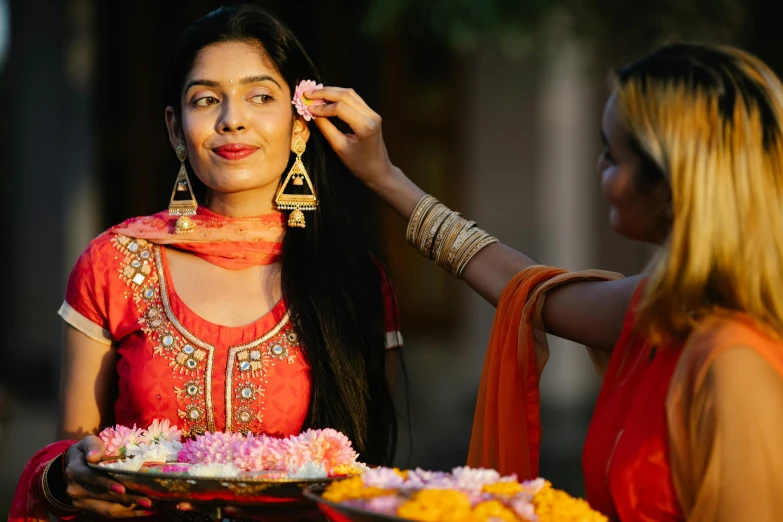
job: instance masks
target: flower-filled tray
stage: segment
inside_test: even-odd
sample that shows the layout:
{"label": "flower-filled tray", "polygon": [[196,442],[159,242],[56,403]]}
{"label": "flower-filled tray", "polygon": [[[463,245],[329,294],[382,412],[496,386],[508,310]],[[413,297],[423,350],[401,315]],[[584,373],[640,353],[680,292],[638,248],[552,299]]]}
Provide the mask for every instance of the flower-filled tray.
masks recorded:
{"label": "flower-filled tray", "polygon": [[274,503],[292,503],[305,501],[302,494],[303,489],[309,487],[325,487],[329,482],[342,477],[306,478],[294,478],[283,472],[269,471],[242,473],[228,477],[198,475],[200,466],[186,463],[146,463],[138,470],[118,469],[111,466],[116,461],[106,461],[89,465],[94,469],[106,472],[130,491],[146,496],[152,500],[177,501],[226,505],[248,505]]}
{"label": "flower-filled tray", "polygon": [[361,475],[330,483],[325,486],[312,486],[304,492],[305,497],[316,503],[320,511],[334,522],[402,522],[411,521],[450,522],[555,522],[567,521],[606,522],[606,517],[590,508],[588,503],[553,488],[550,483],[542,479],[519,482],[514,475],[504,477],[491,469],[454,468],[451,473],[426,471],[419,469],[406,471],[384,468],[370,470]]}
{"label": "flower-filled tray", "polygon": [[371,468],[357,460],[358,456],[346,435],[332,429],[309,429],[299,434],[286,437],[233,433],[205,433],[183,441],[181,431],[167,420],[155,420],[147,429],[117,426],[103,430],[99,435],[106,448],[103,460],[89,467],[107,473],[130,491],[158,500],[242,505],[303,502],[302,489],[313,485],[324,486],[336,479],[359,475]]}

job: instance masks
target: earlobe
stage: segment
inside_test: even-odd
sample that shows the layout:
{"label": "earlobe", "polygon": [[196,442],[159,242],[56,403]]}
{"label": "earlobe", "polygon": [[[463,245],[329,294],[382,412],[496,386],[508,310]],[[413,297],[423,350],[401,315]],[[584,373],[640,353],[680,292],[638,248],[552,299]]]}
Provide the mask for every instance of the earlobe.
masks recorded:
{"label": "earlobe", "polygon": [[292,130],[291,143],[291,151],[295,153],[294,146],[298,138],[301,138],[306,144],[309,140],[310,134],[310,129],[304,119],[300,117],[296,117],[293,126]]}

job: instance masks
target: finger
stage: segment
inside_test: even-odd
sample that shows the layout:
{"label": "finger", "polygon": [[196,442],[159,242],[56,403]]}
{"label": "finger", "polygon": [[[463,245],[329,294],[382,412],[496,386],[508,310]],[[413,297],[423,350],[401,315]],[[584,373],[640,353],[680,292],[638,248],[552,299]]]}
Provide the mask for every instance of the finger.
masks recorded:
{"label": "finger", "polygon": [[104,492],[112,492],[116,494],[123,494],[127,491],[124,486],[118,482],[112,479],[109,475],[99,472],[87,467],[84,460],[80,461],[77,460],[69,465],[66,469],[66,478],[69,483],[74,482],[83,485],[89,485],[100,489]]}
{"label": "finger", "polygon": [[151,508],[153,504],[151,500],[145,497],[137,495],[119,494],[112,492],[107,492],[102,488],[71,483],[66,487],[66,492],[71,499],[75,500],[86,499],[101,500],[109,502],[127,504],[133,504],[138,505],[143,508]]}
{"label": "finger", "polygon": [[106,450],[105,445],[99,437],[92,435],[86,437],[70,449],[75,449],[83,453],[88,461],[95,463],[100,461],[105,454]]}
{"label": "finger", "polygon": [[358,111],[366,111],[373,112],[364,101],[353,89],[347,89],[336,87],[325,87],[325,88],[314,90],[304,95],[311,100],[320,99],[334,103],[339,102],[343,102],[351,106]]}
{"label": "finger", "polygon": [[146,509],[137,509],[135,505],[126,505],[98,500],[84,499],[73,505],[83,511],[87,511],[108,518],[117,518],[140,517],[149,516],[156,513],[154,510]]}
{"label": "finger", "polygon": [[348,142],[347,137],[330,121],[325,117],[323,117],[314,119],[314,122],[331,146],[336,151],[342,150],[347,146]]}
{"label": "finger", "polygon": [[340,102],[328,105],[316,106],[310,106],[310,112],[316,116],[327,117],[337,117],[348,125],[356,136],[361,138],[373,134],[376,128],[372,120],[366,116],[360,113],[350,106]]}

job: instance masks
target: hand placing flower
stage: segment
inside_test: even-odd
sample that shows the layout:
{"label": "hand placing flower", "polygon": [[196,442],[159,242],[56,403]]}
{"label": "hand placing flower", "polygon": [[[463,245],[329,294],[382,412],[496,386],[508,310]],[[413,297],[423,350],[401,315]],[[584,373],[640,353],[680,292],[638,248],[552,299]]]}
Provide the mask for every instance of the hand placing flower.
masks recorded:
{"label": "hand placing flower", "polygon": [[[344,164],[358,178],[374,190],[392,174],[394,168],[389,159],[382,134],[381,119],[354,90],[335,87],[324,87],[306,93],[310,99],[325,102],[319,105],[311,105],[309,110],[312,115],[320,118],[314,122]],[[333,117],[339,118],[350,127],[350,132],[344,133],[328,119]]]}
{"label": "hand placing flower", "polygon": [[318,89],[322,89],[324,84],[317,84],[312,80],[302,80],[296,88],[292,102],[300,116],[301,115],[307,122],[317,117],[310,112],[310,107],[320,105],[327,103],[323,100],[316,100],[308,98],[305,93]]}

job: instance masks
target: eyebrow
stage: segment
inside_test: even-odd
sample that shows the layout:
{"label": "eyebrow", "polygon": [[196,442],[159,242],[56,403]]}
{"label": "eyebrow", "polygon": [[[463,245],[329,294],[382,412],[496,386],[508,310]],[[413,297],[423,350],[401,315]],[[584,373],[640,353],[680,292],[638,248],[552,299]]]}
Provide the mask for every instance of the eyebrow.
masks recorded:
{"label": "eyebrow", "polygon": [[[261,83],[267,81],[271,82],[278,86],[282,90],[282,86],[272,77],[268,75],[261,75],[257,76],[253,76],[242,78],[238,83],[244,85],[255,83]],[[185,92],[194,86],[205,86],[213,88],[216,88],[220,86],[220,82],[212,80],[202,79],[194,79],[187,84],[185,88]]]}

